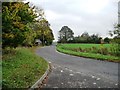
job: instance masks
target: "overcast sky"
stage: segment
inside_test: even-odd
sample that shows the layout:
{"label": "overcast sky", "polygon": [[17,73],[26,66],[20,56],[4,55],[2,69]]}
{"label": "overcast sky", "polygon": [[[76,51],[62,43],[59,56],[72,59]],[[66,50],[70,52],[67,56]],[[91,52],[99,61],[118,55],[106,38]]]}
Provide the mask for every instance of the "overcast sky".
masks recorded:
{"label": "overcast sky", "polygon": [[90,35],[94,33],[98,33],[99,35],[104,37],[109,36],[108,33],[111,30],[113,30],[113,25],[116,23],[118,23],[118,1],[120,0],[26,0],[29,1],[35,5],[44,9],[45,13],[45,15],[47,19],[51,25],[51,28],[53,31],[55,39],[56,41],[58,38],[58,31],[63,27],[61,26],[66,26],[70,27],[73,31],[74,32],[74,36],[80,35],[84,32],[88,32]]}

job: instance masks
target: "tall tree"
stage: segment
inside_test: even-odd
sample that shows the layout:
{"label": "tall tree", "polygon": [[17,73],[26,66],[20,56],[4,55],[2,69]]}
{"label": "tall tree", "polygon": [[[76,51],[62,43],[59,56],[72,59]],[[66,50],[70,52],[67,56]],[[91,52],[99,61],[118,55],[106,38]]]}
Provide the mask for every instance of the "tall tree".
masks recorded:
{"label": "tall tree", "polygon": [[88,32],[84,32],[81,36],[80,38],[81,42],[85,43],[89,43],[90,36],[89,36]]}
{"label": "tall tree", "polygon": [[35,21],[36,15],[33,11],[33,9],[29,7],[29,3],[26,3],[26,4],[22,2],[3,2],[2,5],[2,39],[3,37],[2,41],[3,47],[9,46],[12,47],[17,47],[19,45],[24,44],[22,43],[31,44],[32,40],[32,34],[33,36],[31,28],[29,28],[29,23],[31,23]]}
{"label": "tall tree", "polygon": [[50,27],[50,25],[48,21],[44,18],[41,19],[39,19],[34,25],[33,23],[33,28],[36,33],[36,37],[34,38],[39,39],[40,39],[43,45],[46,45],[44,44],[48,45],[52,44],[52,42],[54,39],[53,33]]}
{"label": "tall tree", "polygon": [[54,39],[54,37],[51,29],[50,26],[49,22],[45,19],[43,18],[40,22],[42,26],[42,30],[41,28],[42,32],[42,34],[41,38],[40,38],[43,44],[44,46],[44,44],[48,45],[52,44],[52,42]]}
{"label": "tall tree", "polygon": [[72,40],[74,36],[73,37],[74,33],[68,26],[63,26],[59,32],[59,42],[64,43],[65,43],[70,40]]}
{"label": "tall tree", "polygon": [[31,46],[33,45],[36,38],[41,40],[43,44],[46,42],[50,44],[51,44],[52,40],[54,39],[52,31],[50,28],[50,24],[49,23],[44,17],[44,13],[43,9],[34,8],[36,7],[34,6],[29,6],[29,3],[19,2],[3,2],[2,7],[2,32],[2,44],[3,48],[8,46],[11,47],[18,47],[16,46],[21,45]]}

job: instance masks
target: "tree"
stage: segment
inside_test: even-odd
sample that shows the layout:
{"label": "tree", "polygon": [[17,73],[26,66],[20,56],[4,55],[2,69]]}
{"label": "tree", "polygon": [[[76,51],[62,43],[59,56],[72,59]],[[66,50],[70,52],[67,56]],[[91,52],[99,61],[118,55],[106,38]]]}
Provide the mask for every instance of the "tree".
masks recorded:
{"label": "tree", "polygon": [[54,39],[53,33],[50,27],[50,25],[48,21],[44,18],[41,18],[43,19],[39,19],[34,25],[33,23],[33,28],[36,33],[36,39],[40,39],[41,40],[43,45],[46,45],[44,44],[48,45],[52,44],[52,42]]}
{"label": "tree", "polygon": [[51,43],[54,38],[52,31],[50,28],[50,24],[49,23],[44,17],[44,13],[43,9],[36,9],[35,6],[29,6],[29,3],[19,2],[3,2],[2,5],[2,32],[2,44],[3,48],[8,47],[16,47],[20,45],[25,46],[32,46],[34,43],[35,39],[41,39],[42,43],[44,44],[46,42],[47,42],[46,44],[48,45],[47,43],[51,44]]}
{"label": "tree", "polygon": [[36,15],[33,11],[33,9],[29,7],[29,3],[26,3],[26,4],[22,2],[3,2],[2,5],[2,44],[3,48],[7,46],[13,47],[17,47],[18,45],[22,45],[23,43],[27,44],[31,44],[32,43],[32,39],[31,39],[33,35],[31,28],[29,28],[29,24],[35,21]]}
{"label": "tree", "polygon": [[49,22],[45,19],[44,19],[41,21],[42,25],[42,41],[44,46],[44,44],[48,45],[52,44],[52,42],[54,39],[54,37],[51,29],[50,26]]}
{"label": "tree", "polygon": [[54,37],[51,29],[49,28],[48,27],[48,31],[45,35],[45,40],[46,44],[45,42],[46,45],[51,45],[53,40],[54,40]]}
{"label": "tree", "polygon": [[97,35],[99,34],[94,34],[90,36],[90,43],[98,43],[96,44],[101,43],[101,39],[103,39]]}
{"label": "tree", "polygon": [[89,43],[90,36],[89,35],[87,32],[85,32],[81,35],[80,39],[82,43]]}
{"label": "tree", "polygon": [[115,25],[117,24],[114,25],[114,30],[113,31],[109,31],[110,36],[113,36],[117,38],[120,38],[120,24]]}
{"label": "tree", "polygon": [[120,56],[120,24],[116,24],[118,25],[114,25],[114,30],[113,31],[109,31],[110,36],[114,36],[113,40],[112,41],[112,45],[113,43],[114,47],[112,51],[113,51],[114,55],[119,56]]}
{"label": "tree", "polygon": [[107,37],[105,38],[104,39],[105,44],[106,43],[110,43],[110,39]]}
{"label": "tree", "polygon": [[59,32],[59,41],[57,42],[66,43],[70,40],[72,40],[74,36],[73,37],[74,34],[72,30],[67,26],[63,26]]}

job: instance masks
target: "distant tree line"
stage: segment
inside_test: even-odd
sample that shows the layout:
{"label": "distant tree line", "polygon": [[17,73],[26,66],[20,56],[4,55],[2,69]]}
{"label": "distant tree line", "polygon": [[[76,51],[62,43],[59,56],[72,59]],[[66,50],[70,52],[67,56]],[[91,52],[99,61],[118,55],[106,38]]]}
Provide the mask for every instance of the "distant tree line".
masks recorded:
{"label": "distant tree line", "polygon": [[59,32],[59,38],[58,36],[59,40],[58,38],[58,43],[94,43],[98,44],[103,43],[104,40],[104,43],[110,43],[110,41],[111,39],[107,37],[105,38],[104,39],[97,34],[88,35],[90,34],[88,32],[84,32],[80,35],[74,37],[74,32],[67,26],[63,26]]}
{"label": "distant tree line", "polygon": [[105,43],[109,44],[108,43],[112,44],[113,48],[112,46],[112,52],[115,54],[113,55],[120,56],[120,25],[119,24],[114,26],[115,29],[113,31],[109,31],[109,34],[114,38],[107,38],[109,37],[104,38],[104,39],[97,34],[95,34],[89,35],[88,32],[85,32],[80,35],[74,37],[74,32],[67,26],[63,26],[59,32],[58,43],[87,43],[102,44],[107,44]]}
{"label": "distant tree line", "polygon": [[44,45],[50,45],[54,39],[54,37],[52,31],[50,27],[50,25],[46,18],[44,16],[44,10],[42,9],[40,9],[34,6],[30,6],[29,3],[19,2],[3,2],[2,5],[2,46],[3,48],[8,47],[14,47],[14,48],[18,46],[33,46],[35,43],[35,39],[39,39],[42,43]]}

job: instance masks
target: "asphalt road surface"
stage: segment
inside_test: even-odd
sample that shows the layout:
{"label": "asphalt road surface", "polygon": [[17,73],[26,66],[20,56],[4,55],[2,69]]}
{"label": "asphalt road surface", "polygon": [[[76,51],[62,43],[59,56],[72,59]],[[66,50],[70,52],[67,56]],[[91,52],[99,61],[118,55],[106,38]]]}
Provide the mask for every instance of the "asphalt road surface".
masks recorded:
{"label": "asphalt road surface", "polygon": [[116,63],[104,61],[97,60],[85,58],[69,55],[61,53],[57,51],[56,52],[55,46],[45,46],[47,47],[39,48],[36,52],[36,53],[45,59],[49,62],[51,62],[52,68],[52,72],[49,74],[47,83],[45,85],[44,83],[44,88],[118,88],[118,63]]}

